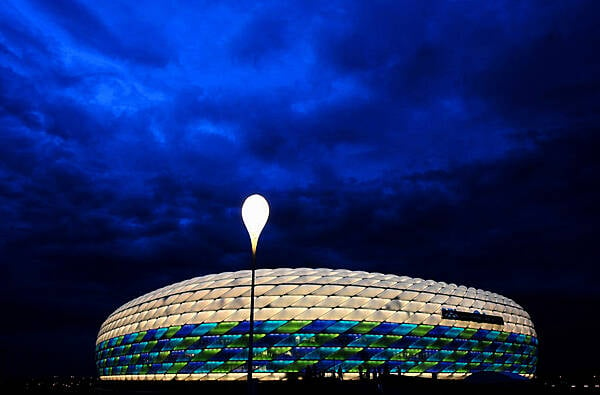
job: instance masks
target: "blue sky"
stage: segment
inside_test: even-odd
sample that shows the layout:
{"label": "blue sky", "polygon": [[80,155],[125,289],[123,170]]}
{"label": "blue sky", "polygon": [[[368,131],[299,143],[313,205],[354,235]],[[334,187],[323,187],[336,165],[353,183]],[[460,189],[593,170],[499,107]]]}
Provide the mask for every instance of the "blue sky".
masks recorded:
{"label": "blue sky", "polygon": [[[52,361],[58,346],[92,347],[96,329],[111,311],[131,298],[161,286],[201,274],[248,268],[248,241],[240,219],[240,206],[245,196],[259,191],[269,199],[273,211],[259,248],[259,264],[265,267],[298,266],[363,269],[459,283],[500,292],[529,308],[547,342],[560,352],[546,361],[549,370],[564,352],[547,299],[583,315],[598,299],[596,231],[598,222],[600,64],[596,1],[535,2],[425,1],[234,2],[39,1],[8,1],[0,11],[0,235],[1,274],[8,284],[1,292],[11,314],[28,328],[22,335],[40,339],[25,348],[42,350],[36,374],[93,374],[92,353]],[[13,360],[23,360],[23,350],[4,346]],[[60,339],[55,346],[44,343],[42,332]],[[15,366],[6,368],[10,374],[19,374]]]}

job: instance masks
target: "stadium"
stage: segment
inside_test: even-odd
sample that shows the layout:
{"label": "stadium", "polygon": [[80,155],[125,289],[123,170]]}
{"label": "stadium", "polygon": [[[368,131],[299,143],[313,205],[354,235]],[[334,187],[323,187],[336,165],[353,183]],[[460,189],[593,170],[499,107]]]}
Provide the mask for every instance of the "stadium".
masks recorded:
{"label": "stadium", "polygon": [[[256,270],[253,376],[260,380],[281,380],[329,373],[343,375],[343,379],[358,379],[370,374],[400,375],[444,379],[462,379],[479,372],[497,372],[532,378],[535,372],[537,356],[537,341],[535,329],[527,312],[512,300],[492,292],[429,280],[361,271],[297,268]],[[130,301],[111,314],[101,326],[96,343],[96,365],[102,380],[245,380],[247,373],[250,290],[250,270],[202,276],[167,286]]]}

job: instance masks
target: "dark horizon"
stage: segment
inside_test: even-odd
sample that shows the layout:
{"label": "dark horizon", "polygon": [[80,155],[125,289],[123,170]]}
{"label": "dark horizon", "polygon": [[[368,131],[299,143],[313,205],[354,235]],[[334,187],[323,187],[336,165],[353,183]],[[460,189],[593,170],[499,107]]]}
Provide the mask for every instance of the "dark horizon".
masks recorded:
{"label": "dark horizon", "polygon": [[504,2],[312,2],[286,6],[271,2],[242,6],[233,1],[201,4],[146,2],[142,8],[131,2],[99,4],[76,0],[44,1],[9,1],[0,11],[0,273],[5,280],[0,292],[8,317],[1,330],[2,376],[94,375],[94,349],[97,330],[110,313],[129,300],[160,287],[199,275],[250,268],[249,241],[239,213],[244,197],[259,192],[268,198],[272,214],[260,240],[258,267],[329,267],[404,275],[487,289],[514,300],[529,312],[538,332],[540,375],[600,370],[593,328],[600,303],[598,229],[600,222],[600,31],[597,27],[600,3],[594,1]]}

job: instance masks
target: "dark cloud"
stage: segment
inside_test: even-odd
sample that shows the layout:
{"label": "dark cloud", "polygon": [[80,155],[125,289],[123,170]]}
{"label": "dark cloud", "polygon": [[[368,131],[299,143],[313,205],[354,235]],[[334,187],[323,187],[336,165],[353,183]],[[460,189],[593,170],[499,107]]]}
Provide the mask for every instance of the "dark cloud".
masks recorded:
{"label": "dark cloud", "polygon": [[[248,242],[240,217],[241,202],[249,193],[264,192],[273,212],[259,248],[261,267],[330,266],[410,275],[490,289],[515,299],[531,312],[543,343],[541,370],[555,370],[567,353],[547,297],[562,309],[575,308],[573,327],[585,328],[585,310],[599,297],[596,285],[598,252],[594,237],[599,220],[598,68],[596,2],[476,4],[451,2],[397,3],[393,2],[309,3],[294,7],[268,3],[243,8],[236,4],[170,5],[149,2],[143,7],[70,1],[50,2],[12,2],[0,11],[0,257],[0,273],[7,283],[0,293],[11,316],[25,328],[20,334],[1,332],[5,360],[24,362],[33,352],[40,359],[31,372],[19,372],[20,362],[2,368],[8,374],[93,374],[92,351],[96,332],[103,319],[121,303],[158,287],[197,275],[248,267]],[[74,356],[60,356],[60,348],[90,349]],[[589,352],[576,357],[592,364]]]}

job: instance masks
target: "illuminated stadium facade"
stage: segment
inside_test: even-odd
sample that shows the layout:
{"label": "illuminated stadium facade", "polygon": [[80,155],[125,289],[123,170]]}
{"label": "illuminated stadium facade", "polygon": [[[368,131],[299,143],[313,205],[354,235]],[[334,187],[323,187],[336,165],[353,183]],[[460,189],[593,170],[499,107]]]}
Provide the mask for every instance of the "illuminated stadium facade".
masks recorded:
{"label": "illuminated stadium facade", "polygon": [[[343,372],[345,379],[353,379],[374,371],[384,374],[445,378],[464,378],[473,373],[485,371],[511,373],[531,378],[535,372],[537,353],[536,333],[528,314],[512,300],[491,292],[441,282],[359,271],[299,268],[295,269],[257,269],[254,347],[254,377],[263,380],[277,380],[323,372]],[[116,310],[101,326],[96,343],[97,368],[101,379],[150,380],[246,380],[248,352],[250,271],[240,271],[203,276],[167,286],[130,301]]]}

